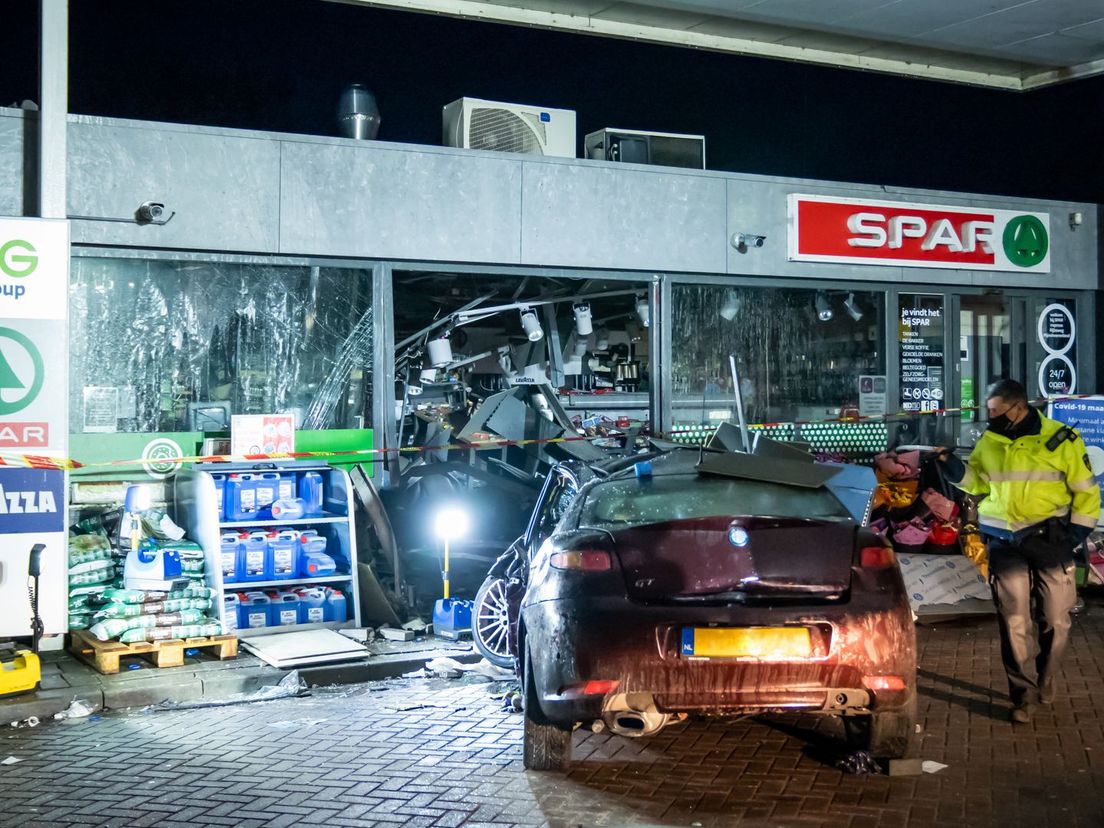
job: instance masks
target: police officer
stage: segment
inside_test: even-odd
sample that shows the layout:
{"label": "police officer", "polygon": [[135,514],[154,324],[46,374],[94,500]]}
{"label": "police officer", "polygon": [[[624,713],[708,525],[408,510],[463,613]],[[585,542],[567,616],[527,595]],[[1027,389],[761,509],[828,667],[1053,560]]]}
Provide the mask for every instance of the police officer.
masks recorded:
{"label": "police officer", "polygon": [[[1054,697],[1054,678],[1067,645],[1076,593],[1073,570],[1074,549],[1093,531],[1100,513],[1101,499],[1083,442],[1075,430],[1044,416],[1030,406],[1023,384],[1006,378],[993,384],[987,393],[988,427],[965,464],[947,450],[940,454],[947,476],[959,488],[972,495],[985,495],[978,508],[980,529],[988,544],[991,588],[998,614],[1002,658],[1009,682],[1013,722],[1029,723],[1036,703],[1051,704]],[[1032,597],[1038,619],[1037,639],[1032,617]],[[1031,650],[1038,651],[1032,670]]]}

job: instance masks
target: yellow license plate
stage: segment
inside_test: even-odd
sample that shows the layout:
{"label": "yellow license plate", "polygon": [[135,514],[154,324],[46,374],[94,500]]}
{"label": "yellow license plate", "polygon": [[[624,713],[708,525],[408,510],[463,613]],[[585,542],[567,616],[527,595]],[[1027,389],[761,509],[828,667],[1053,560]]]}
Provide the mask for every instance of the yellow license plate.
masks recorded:
{"label": "yellow license plate", "polygon": [[808,658],[811,654],[812,648],[809,630],[803,627],[748,627],[744,628],[683,628],[681,652],[683,656],[742,658],[769,660],[795,658]]}

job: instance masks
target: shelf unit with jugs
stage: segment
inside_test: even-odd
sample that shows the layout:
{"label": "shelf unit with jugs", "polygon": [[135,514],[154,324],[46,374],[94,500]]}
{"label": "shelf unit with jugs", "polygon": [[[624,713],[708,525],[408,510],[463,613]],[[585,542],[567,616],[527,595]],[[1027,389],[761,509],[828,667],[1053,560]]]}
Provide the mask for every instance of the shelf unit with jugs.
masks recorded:
{"label": "shelf unit with jugs", "polygon": [[[175,481],[176,513],[183,528],[204,550],[208,584],[217,591],[214,610],[226,631],[242,637],[303,630],[360,626],[354,511],[351,482],[345,470],[320,463],[201,463],[179,472]],[[321,512],[297,517],[273,517],[263,501],[258,511],[256,498],[241,498],[253,511],[244,513],[227,507],[231,495],[226,484],[230,479],[257,479],[264,475],[282,480],[296,495],[304,478],[310,474],[321,487]],[[241,544],[251,545],[256,555],[238,553],[239,560],[250,559],[250,566],[236,565],[232,574],[224,569],[224,538],[236,533]],[[324,557],[332,558],[336,569],[331,573],[312,574],[305,548],[321,549],[324,540]],[[254,594],[248,600],[255,603],[243,613],[233,598],[263,592],[271,599],[265,612],[269,623],[258,626],[263,605]],[[255,557],[262,553],[270,570],[274,560],[284,562],[281,572],[256,573]],[[340,617],[340,600],[327,598],[319,607],[318,589],[338,591],[344,598],[344,618]],[[289,576],[286,565],[288,546],[293,543],[294,570]],[[290,592],[299,595],[299,602],[287,597]],[[242,571],[253,573],[246,580]],[[278,552],[267,550],[270,543]]]}

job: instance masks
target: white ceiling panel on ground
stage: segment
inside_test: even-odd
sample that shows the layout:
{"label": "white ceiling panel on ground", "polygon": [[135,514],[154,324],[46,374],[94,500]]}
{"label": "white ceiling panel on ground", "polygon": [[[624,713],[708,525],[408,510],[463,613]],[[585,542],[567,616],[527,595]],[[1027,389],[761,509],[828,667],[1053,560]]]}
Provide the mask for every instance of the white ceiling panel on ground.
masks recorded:
{"label": "white ceiling panel on ground", "polygon": [[632,3],[598,0],[336,0],[347,3],[450,15],[459,17],[742,54],[799,61],[1016,90],[1025,90],[1104,72],[1104,0],[636,0]]}

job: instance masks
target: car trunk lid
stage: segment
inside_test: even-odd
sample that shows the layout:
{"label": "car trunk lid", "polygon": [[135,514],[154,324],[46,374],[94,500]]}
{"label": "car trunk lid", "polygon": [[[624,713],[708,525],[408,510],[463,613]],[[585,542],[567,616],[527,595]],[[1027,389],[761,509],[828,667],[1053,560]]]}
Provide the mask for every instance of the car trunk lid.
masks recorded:
{"label": "car trunk lid", "polygon": [[652,602],[760,597],[821,598],[839,596],[850,587],[855,525],[848,521],[831,521],[792,517],[739,517],[721,516],[669,521],[635,526],[614,531],[615,550],[625,577],[627,592],[632,600]]}

